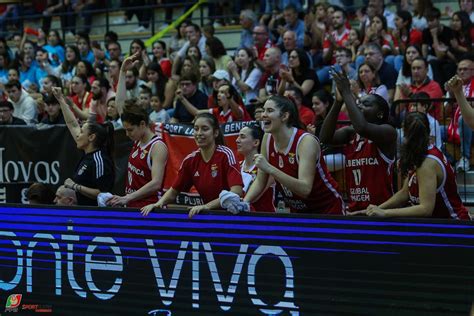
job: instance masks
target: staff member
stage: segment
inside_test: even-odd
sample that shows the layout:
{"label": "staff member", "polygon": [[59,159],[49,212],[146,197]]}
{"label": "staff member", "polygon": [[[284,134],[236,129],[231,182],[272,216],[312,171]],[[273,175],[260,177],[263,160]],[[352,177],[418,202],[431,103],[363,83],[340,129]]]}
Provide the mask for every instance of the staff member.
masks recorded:
{"label": "staff member", "polygon": [[194,136],[198,149],[190,153],[182,162],[175,181],[171,187],[157,203],[148,205],[142,208],[142,214],[146,216],[155,208],[162,208],[175,201],[178,194],[183,191],[188,191],[193,185],[205,203],[205,204],[192,207],[188,215],[191,217],[203,210],[216,209],[220,207],[219,195],[222,190],[228,190],[242,197],[242,191],[243,183],[238,164],[231,149],[224,145],[224,139],[217,120],[212,114],[207,113],[197,114],[194,124]]}
{"label": "staff member", "polygon": [[113,148],[114,143],[113,138],[114,129],[111,123],[100,124],[92,123],[93,119],[80,126],[64,97],[60,87],[53,88],[53,93],[60,105],[67,126],[77,145],[77,148],[82,150],[86,153],[81,159],[77,166],[73,177],[66,179],[64,184],[66,188],[70,188],[76,191],[78,205],[82,205],[97,206],[97,195],[101,192],[107,192],[111,190],[113,186],[115,178],[114,166],[112,158]]}

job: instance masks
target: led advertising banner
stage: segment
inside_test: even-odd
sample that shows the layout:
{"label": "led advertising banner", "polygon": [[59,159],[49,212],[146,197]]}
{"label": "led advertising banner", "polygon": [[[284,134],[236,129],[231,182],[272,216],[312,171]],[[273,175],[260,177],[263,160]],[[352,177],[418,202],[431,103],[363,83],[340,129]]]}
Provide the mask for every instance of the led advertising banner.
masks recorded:
{"label": "led advertising banner", "polygon": [[128,209],[38,208],[3,205],[0,209],[0,314],[37,315],[41,313],[57,315],[375,315],[468,315],[473,299],[474,257],[473,225],[469,222],[378,219],[338,217],[250,214],[235,216],[220,212],[209,212],[189,219],[186,211],[164,210],[142,217],[138,210]]}

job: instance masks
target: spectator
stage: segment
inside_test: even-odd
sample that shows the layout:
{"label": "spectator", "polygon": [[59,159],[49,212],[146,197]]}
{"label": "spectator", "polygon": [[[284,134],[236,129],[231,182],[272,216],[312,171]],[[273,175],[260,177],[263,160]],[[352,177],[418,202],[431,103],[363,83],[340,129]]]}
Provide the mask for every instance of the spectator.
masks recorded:
{"label": "spectator", "polygon": [[238,50],[245,47],[251,49],[254,45],[253,34],[252,32],[258,21],[256,14],[251,10],[246,9],[241,11],[240,16],[240,24],[242,27],[242,29],[240,37],[240,41],[239,45],[237,49]]}
{"label": "spectator", "polygon": [[168,78],[172,77],[171,76],[171,70],[172,66],[171,64],[171,60],[167,58],[167,49],[166,44],[164,41],[160,40],[153,43],[152,50],[153,57],[152,62],[158,63],[163,71],[163,74]]}
{"label": "spectator", "polygon": [[54,87],[58,87],[63,88],[61,80],[57,77],[53,75],[47,75],[47,76],[43,78],[41,87],[42,87],[40,92],[45,95],[52,95],[52,88]]}
{"label": "spectator", "polygon": [[39,86],[38,79],[36,75],[36,71],[37,67],[33,65],[34,58],[32,58],[28,55],[22,52],[19,56],[19,61],[20,65],[19,69],[20,81],[25,90],[30,90],[37,91]]}
{"label": "spectator", "polygon": [[48,44],[42,47],[48,52],[48,57],[51,62],[51,66],[57,67],[60,63],[64,62],[65,56],[64,46],[61,39],[58,31],[56,30],[51,30],[53,31],[49,31],[47,42]]}
{"label": "spectator", "polygon": [[[415,93],[410,97],[413,101],[409,106],[409,112],[420,112],[426,114],[430,127],[430,145],[435,145],[438,149],[442,150],[442,141],[440,125],[438,121],[434,117],[427,113],[431,105],[430,96],[425,92],[418,92],[420,93]],[[402,134],[400,138],[402,139],[404,138],[403,133],[403,128],[402,130]]]}
{"label": "spectator", "polygon": [[179,83],[179,87],[176,91],[177,100],[176,102],[175,111],[170,123],[190,123],[193,121],[194,117],[187,109],[185,105],[183,104],[184,102],[192,104],[195,108],[200,109],[207,109],[207,103],[208,99],[205,94],[197,89],[198,77],[193,73],[184,73],[181,77]]}
{"label": "spectator", "polygon": [[186,31],[186,29],[190,22],[186,20],[183,20],[176,28],[176,35],[172,35],[169,45],[169,50],[170,58],[171,60],[175,60],[176,55],[179,50],[183,47],[187,40]]}
{"label": "spectator", "polygon": [[31,185],[28,189],[26,195],[27,201],[28,199],[28,204],[33,205],[52,205],[54,201],[55,197],[55,193],[48,185],[41,183],[36,182]]}
{"label": "spectator", "polygon": [[376,14],[373,18],[372,16],[370,27],[366,28],[364,43],[374,42],[380,45],[386,61],[393,64],[394,55],[398,55],[399,53],[398,43],[391,33],[389,31],[387,27],[387,22],[384,16]]}
{"label": "spectator", "polygon": [[249,48],[242,48],[236,53],[235,62],[229,62],[228,67],[230,73],[232,77],[232,84],[243,97],[243,102],[245,105],[249,104],[249,101],[258,97],[258,84],[262,74],[260,70],[255,64],[255,57],[252,50]]}
{"label": "spectator", "polygon": [[95,57],[93,52],[91,48],[90,39],[88,33],[79,32],[76,36],[77,41],[76,42],[80,55],[80,59],[83,61],[87,61],[88,62],[92,65],[95,61]]}
{"label": "spectator", "polygon": [[[351,64],[352,56],[352,52],[350,48],[338,47],[335,52],[335,58],[336,62],[334,67],[336,71],[344,72],[350,80],[357,80],[358,72],[353,68]],[[333,80],[332,91],[335,95],[336,91],[336,86]]]}
{"label": "spectator", "polygon": [[[346,160],[345,177],[348,197],[350,202],[349,211],[363,210],[373,203],[380,203],[393,195],[392,181],[396,150],[397,133],[394,127],[389,124],[389,106],[385,99],[375,94],[363,97],[358,106],[352,92],[348,78],[341,73],[334,72],[333,77],[336,82],[337,88],[343,99],[335,103],[325,120],[320,134],[322,142],[326,144],[347,146],[345,150]],[[345,103],[352,125],[336,130],[337,119],[342,105],[341,101]],[[371,161],[375,163],[360,164],[363,161]],[[372,182],[374,178],[379,179],[377,183]]]}
{"label": "spectator", "polygon": [[93,66],[87,61],[82,60],[77,63],[76,68],[76,75],[85,75],[87,78],[89,83],[92,84],[96,79],[96,75]]}
{"label": "spectator", "polygon": [[138,100],[136,100],[135,104],[139,106],[145,110],[148,115],[152,110],[151,109],[151,99],[152,93],[150,88],[146,85],[142,85],[140,88],[140,91]]}
{"label": "spectator", "polygon": [[92,93],[89,92],[90,88],[90,85],[85,75],[77,75],[72,78],[71,83],[71,89],[72,94],[71,101],[71,109],[76,117],[80,119],[80,120],[84,120],[88,118],[90,104],[92,100]]}
{"label": "spectator", "polygon": [[278,30],[280,37],[277,43],[280,46],[283,42],[283,33],[289,30],[295,32],[297,37],[297,48],[303,48],[304,44],[304,38],[305,26],[303,21],[298,18],[298,11],[295,5],[289,4],[284,8],[283,12],[283,16],[286,24],[282,27],[279,27]]}
{"label": "spectator", "polygon": [[20,77],[19,72],[19,70],[15,67],[11,67],[8,69],[8,73],[7,77],[8,81],[18,80],[18,82]]}
{"label": "spectator", "polygon": [[118,35],[116,32],[109,30],[104,35],[104,46],[107,47],[108,47],[109,44],[113,42],[117,43],[119,39]]}
{"label": "spectator", "polygon": [[162,105],[163,103],[157,95],[152,95],[150,101],[151,108],[153,111],[149,114],[149,118],[151,122],[160,123],[167,123],[170,121],[170,117],[168,113],[163,107]]}
{"label": "spectator", "polygon": [[445,26],[440,22],[441,14],[440,10],[436,8],[432,8],[427,12],[428,28],[423,31],[423,42],[422,49],[423,57],[427,59],[433,68],[434,76],[434,80],[443,86],[445,82],[455,74],[456,66],[454,63],[450,62],[447,54],[450,48],[450,43],[454,36],[452,29],[447,26]]}
{"label": "spectator", "polygon": [[[474,65],[472,60],[466,58],[459,62],[456,76],[448,82],[447,87],[450,96],[454,95],[458,104],[455,110],[454,115],[450,124],[448,127],[448,140],[452,140],[458,140],[461,145],[461,157],[456,164],[456,170],[458,170],[466,172],[470,170],[471,145],[472,145],[473,127],[470,111],[465,111],[466,107],[471,108],[471,102],[467,102],[466,98],[474,97]],[[450,139],[450,136],[455,136]]]}
{"label": "spectator", "polygon": [[168,77],[165,76],[160,65],[158,63],[152,62],[146,67],[147,73],[147,77],[148,81],[146,85],[150,88],[153,95],[158,95],[159,99],[163,101],[163,107],[167,108],[171,107],[174,97],[173,91],[168,83]]}
{"label": "spectator", "polygon": [[390,217],[425,217],[459,219],[469,220],[468,211],[464,206],[458,193],[454,172],[447,159],[437,147],[429,145],[429,123],[425,114],[418,112],[408,113],[404,121],[405,139],[402,145],[400,163],[402,175],[405,179],[402,188],[385,202],[379,205],[369,205],[366,210],[358,212],[369,216]]}
{"label": "spectator", "polygon": [[36,63],[37,67],[35,69],[35,77],[37,81],[39,87],[39,91],[42,90],[42,84],[43,80],[41,80],[50,74],[54,74],[54,70],[51,66],[50,61],[48,57],[48,52],[43,48],[39,48],[36,52]]}
{"label": "spectator", "polygon": [[175,201],[178,194],[183,191],[187,191],[194,185],[205,204],[192,207],[189,213],[190,217],[204,210],[220,208],[219,194],[223,190],[228,190],[240,196],[242,195],[243,182],[239,167],[231,150],[224,146],[224,139],[218,123],[214,116],[207,113],[197,115],[194,124],[194,136],[198,150],[191,153],[182,162],[176,178],[169,190],[161,197],[157,203],[148,205],[142,208],[142,214],[146,216],[155,208],[162,208]]}
{"label": "spectator", "polygon": [[302,92],[298,87],[293,86],[286,89],[283,95],[288,98],[294,102],[298,110],[299,118],[300,122],[303,124],[303,128],[306,129],[306,127],[314,122],[315,118],[314,112],[308,107],[302,104],[303,95]]}
{"label": "spectator", "polygon": [[457,63],[462,56],[467,53],[472,51],[472,45],[474,38],[474,29],[470,20],[469,16],[466,12],[462,11],[458,11],[453,14],[451,21],[451,27],[453,31],[454,35],[450,42],[450,48],[448,52],[448,56],[452,62]]}
{"label": "spectator", "polygon": [[113,60],[120,61],[122,60],[122,53],[121,46],[119,42],[111,42],[107,44],[107,51],[109,55],[109,56],[108,60],[111,61]]}
{"label": "spectator", "polygon": [[[259,61],[263,61],[266,50],[274,46],[270,38],[268,30],[265,25],[258,25],[253,28],[253,35],[255,55],[257,56],[257,60]],[[263,64],[259,64],[262,65],[263,67]]]}
{"label": "spectator", "polygon": [[284,65],[288,66],[288,57],[291,51],[297,48],[296,43],[296,33],[292,31],[285,31],[283,35],[283,42],[284,52],[282,53],[281,62]]}
{"label": "spectator", "polygon": [[140,88],[140,86],[146,83],[144,82],[137,77],[139,77],[139,73],[137,69],[138,68],[132,68],[128,70],[127,70],[125,78],[126,78],[127,99],[131,99],[135,98],[136,100],[139,96]]}
{"label": "spectator", "polygon": [[14,108],[13,114],[14,116],[23,120],[28,124],[36,123],[37,113],[37,109],[36,104],[34,100],[27,92],[22,89],[21,83],[17,80],[13,80],[8,82],[5,86],[6,91],[8,96],[8,101],[11,102]]}
{"label": "spectator", "polygon": [[65,86],[70,82],[73,77],[75,73],[75,69],[77,65],[80,60],[80,53],[78,49],[75,45],[68,45],[66,48],[66,53],[64,62],[59,66],[55,69],[55,73],[62,79]]}
{"label": "spectator", "polygon": [[363,52],[365,48],[365,47],[362,43],[361,34],[360,36],[360,31],[354,28],[349,31],[349,37],[347,43],[347,48],[351,50],[352,56],[352,62],[356,61],[357,57],[362,56],[363,56]]}
{"label": "spectator", "polygon": [[113,140],[114,130],[112,124],[108,123],[102,125],[95,123],[86,123],[81,127],[74,116],[59,88],[53,88],[53,94],[59,102],[68,128],[73,138],[76,142],[78,149],[82,150],[86,153],[81,159],[73,176],[65,180],[64,186],[75,191],[77,195],[78,205],[82,205],[97,206],[97,197],[100,192],[110,192],[113,186],[115,178],[114,166],[112,158],[114,141]]}
{"label": "spectator", "polygon": [[212,94],[208,98],[208,107],[211,108],[218,107],[217,100],[217,96],[219,87],[223,85],[228,84],[230,81],[230,77],[228,72],[224,70],[217,70],[211,75],[213,88]]}
{"label": "spectator", "polygon": [[205,57],[200,60],[199,65],[199,71],[201,80],[200,81],[198,87],[199,90],[209,97],[213,94],[213,80],[212,75],[215,71],[215,67],[214,60],[210,57]]}
{"label": "spectator", "polygon": [[187,50],[186,53],[186,57],[191,57],[195,59],[198,63],[202,58],[202,55],[200,51],[198,46],[194,45],[190,45]]}
{"label": "spectator", "polygon": [[206,44],[206,51],[207,55],[213,58],[216,68],[216,70],[227,70],[227,66],[230,60],[231,61],[232,61],[231,57],[227,55],[227,52],[223,44],[218,38],[215,37],[207,39]]}
{"label": "spectator", "polygon": [[262,101],[266,100],[267,97],[278,93],[278,82],[280,78],[279,69],[280,71],[281,57],[281,51],[277,48],[270,48],[266,50],[263,62],[264,67],[264,71],[260,79],[258,87],[259,87],[259,99]]}
{"label": "spectator", "polygon": [[[443,98],[443,93],[440,86],[436,81],[432,80],[428,77],[428,63],[421,57],[419,57],[414,59],[411,65],[412,81],[408,90],[405,86],[400,86],[401,90],[402,98],[407,98],[411,97],[413,93],[421,92],[425,92],[432,98]],[[442,114],[440,107],[440,103],[436,102],[430,110],[430,114],[432,114],[438,121],[441,120]]]}
{"label": "spectator", "polygon": [[[401,89],[408,91],[409,86],[412,80],[411,69],[411,65],[414,60],[422,56],[421,50],[419,46],[414,45],[410,45],[406,49],[402,67],[399,72],[397,79],[396,86],[396,90],[394,99],[395,101],[401,99],[402,95],[401,94]],[[428,77],[433,80],[433,73],[430,64],[428,67]]]}
{"label": "spectator", "polygon": [[357,81],[351,82],[351,88],[357,100],[369,94],[376,94],[380,96],[385,99],[385,101],[389,102],[388,97],[388,93],[387,89],[385,85],[381,83],[376,71],[372,64],[365,62],[359,66],[358,73]]}
{"label": "spectator", "polygon": [[458,2],[460,10],[466,12],[469,16],[472,23],[474,23],[474,17],[473,4],[471,0],[458,0]]}
{"label": "spectator", "polygon": [[47,116],[41,120],[41,123],[49,125],[65,124],[65,121],[62,113],[60,107],[59,103],[54,96],[53,94],[44,97],[45,109]]}
{"label": "spectator", "polygon": [[[129,52],[129,56],[131,56],[137,53],[141,56],[143,57],[146,54],[146,48],[144,42],[140,39],[135,39],[130,43]],[[138,63],[135,68],[140,69],[144,62],[143,58],[142,58],[137,61],[137,63]]]}
{"label": "spectator", "polygon": [[433,6],[432,0],[419,0],[414,4],[413,13],[413,28],[418,30],[422,32],[426,29],[428,28],[428,23],[426,17],[426,13],[435,6]]}
{"label": "spectator", "polygon": [[108,78],[109,82],[112,88],[116,93],[118,82],[120,72],[121,62],[117,60],[112,60],[109,62],[108,69]]}
{"label": "spectator", "polygon": [[75,191],[71,189],[67,188],[63,185],[61,185],[57,190],[55,194],[54,203],[55,205],[60,206],[76,206],[77,204],[77,199]]}
{"label": "spectator", "polygon": [[197,109],[187,109],[191,113],[195,113],[196,116],[199,113],[204,113],[208,112],[214,115],[217,119],[220,124],[237,121],[250,121],[251,119],[244,107],[237,91],[232,85],[227,82],[227,83],[220,86],[217,91],[217,101],[218,107],[214,107],[210,109],[204,110],[200,110],[196,112]]}
{"label": "spectator", "polygon": [[279,95],[283,95],[285,90],[289,87],[297,87],[303,93],[302,102],[303,104],[309,106],[311,103],[311,95],[321,87],[317,76],[314,70],[310,68],[310,63],[306,53],[303,49],[295,49],[290,52],[289,59],[289,69],[280,68],[279,74],[281,79],[278,88]]}
{"label": "spectator", "polygon": [[416,45],[421,47],[422,43],[422,35],[421,31],[417,30],[416,28],[412,28],[412,15],[407,11],[398,10],[395,20],[396,29],[393,31],[393,35],[399,46],[399,55],[395,56],[394,64],[395,70],[399,72],[402,67],[403,57],[405,54],[406,50],[409,46]]}
{"label": "spectator", "polygon": [[365,60],[368,63],[372,64],[377,71],[380,81],[380,82],[384,83],[387,88],[390,102],[393,99],[395,90],[395,86],[397,74],[393,66],[384,61],[382,52],[381,48],[378,44],[374,43],[368,43],[364,50]]}
{"label": "spectator", "polygon": [[123,129],[123,124],[119,113],[116,104],[116,99],[115,97],[111,97],[107,102],[107,115],[106,119],[107,121],[112,123],[114,130]]}
{"label": "spectator", "polygon": [[323,45],[323,61],[327,64],[333,64],[335,61],[332,55],[334,50],[338,47],[346,47],[348,43],[350,30],[346,26],[347,17],[347,13],[342,8],[338,7],[334,7],[334,11],[331,22],[332,27],[332,31],[326,33]]}
{"label": "spectator", "polygon": [[186,28],[186,34],[187,40],[178,52],[173,63],[173,67],[172,74],[177,74],[177,68],[180,62],[184,59],[189,46],[194,45],[198,46],[202,56],[206,56],[207,55],[205,47],[206,45],[206,38],[201,35],[201,31],[198,25],[194,24],[195,23],[190,23]]}
{"label": "spectator", "polygon": [[104,123],[107,112],[107,102],[110,98],[115,97],[115,92],[111,88],[109,83],[107,79],[103,78],[102,79],[98,79],[93,82],[91,86],[91,90],[92,98],[91,104],[89,112],[97,114],[97,121],[99,124]]}
{"label": "spectator", "polygon": [[13,115],[14,108],[12,103],[8,101],[0,101],[0,126],[5,125],[26,125],[26,122],[23,120],[14,116]]}

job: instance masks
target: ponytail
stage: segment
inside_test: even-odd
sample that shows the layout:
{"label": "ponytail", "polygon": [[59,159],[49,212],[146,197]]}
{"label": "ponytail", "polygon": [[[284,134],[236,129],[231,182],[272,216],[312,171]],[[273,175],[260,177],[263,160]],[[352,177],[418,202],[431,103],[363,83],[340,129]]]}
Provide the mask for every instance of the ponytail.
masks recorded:
{"label": "ponytail", "polygon": [[426,152],[429,145],[430,127],[426,114],[419,112],[412,112],[407,114],[404,123],[404,135],[405,139],[402,145],[401,150],[400,167],[403,176],[407,176],[409,171],[420,167],[426,156]]}

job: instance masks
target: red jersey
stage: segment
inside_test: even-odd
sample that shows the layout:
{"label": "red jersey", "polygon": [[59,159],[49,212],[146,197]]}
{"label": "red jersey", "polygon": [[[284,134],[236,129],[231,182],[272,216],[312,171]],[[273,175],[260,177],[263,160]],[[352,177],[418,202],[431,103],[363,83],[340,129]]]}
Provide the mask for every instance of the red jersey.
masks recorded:
{"label": "red jersey", "polygon": [[[337,184],[330,175],[324,161],[321,157],[317,157],[315,164],[315,175],[311,192],[307,198],[300,197],[279,183],[276,183],[277,194],[282,196],[286,206],[290,208],[291,212],[330,214],[342,214],[344,208],[344,204],[341,197],[337,191]],[[303,137],[315,137],[301,129],[293,128],[293,133],[288,145],[284,152],[278,151],[272,135],[268,136],[266,145],[267,153],[267,158],[270,164],[292,177],[298,178],[299,161],[298,152],[298,147]]]}
{"label": "red jersey", "polygon": [[263,47],[256,47],[257,51],[258,54],[257,59],[263,61],[264,55],[267,49],[273,47],[275,47],[274,46],[271,40],[269,38]]}
{"label": "red jersey", "polygon": [[[253,210],[260,212],[275,212],[274,201],[274,186],[268,188],[258,200],[251,204]],[[257,177],[258,168],[254,165],[248,170],[244,170],[244,161],[240,161],[241,168],[241,172],[244,184],[244,192],[247,192],[250,186]]]}
{"label": "red jersey", "polygon": [[[469,219],[468,212],[462,202],[458,193],[455,173],[453,169],[442,152],[435,146],[431,145],[428,149],[426,157],[435,160],[441,168],[443,173],[443,179],[441,185],[436,190],[436,197],[435,206],[432,215],[435,218]],[[419,190],[417,181],[416,170],[412,170],[408,174],[409,199],[411,204],[415,205],[419,204]]]}
{"label": "red jersey", "polygon": [[369,204],[379,205],[389,199],[393,194],[393,179],[394,159],[387,158],[372,141],[361,137],[360,135],[356,133],[345,149],[346,160],[345,165],[345,176],[347,187],[349,202],[349,211],[363,210],[367,208]]}
{"label": "red jersey", "polygon": [[[152,180],[152,174],[151,170],[152,164],[152,159],[150,153],[154,145],[158,143],[161,143],[166,146],[162,140],[157,136],[154,136],[146,145],[141,145],[138,141],[134,143],[128,161],[128,175],[126,181],[125,193],[128,194],[135,192]],[[158,192],[142,198],[139,200],[132,201],[127,204],[127,207],[131,207],[140,208],[149,204],[156,203],[161,196],[162,192],[161,188]]]}
{"label": "red jersey", "polygon": [[90,107],[90,104],[92,100],[92,93],[86,91],[82,99],[80,101],[78,95],[76,94],[71,97],[71,100],[82,110],[83,110]]}
{"label": "red jersey", "polygon": [[188,192],[193,185],[205,203],[207,203],[218,198],[221,190],[229,190],[233,186],[243,186],[242,178],[238,164],[231,149],[225,146],[218,145],[210,160],[206,163],[203,159],[199,149],[188,155],[183,161],[179,169],[178,174],[172,186],[176,190],[182,192]]}
{"label": "red jersey", "polygon": [[209,113],[214,115],[217,119],[219,123],[219,124],[223,124],[238,121],[251,121],[251,117],[242,105],[239,106],[240,111],[242,114],[242,119],[237,119],[230,108],[229,108],[225,113],[221,107],[216,107],[209,109]]}
{"label": "red jersey", "polygon": [[[347,45],[349,38],[350,30],[349,28],[345,28],[341,34],[339,35],[337,31],[335,30],[330,33],[330,34],[335,40],[337,48],[338,47],[347,47]],[[331,46],[331,42],[330,40],[326,38],[323,42],[323,49],[329,49]],[[335,64],[336,60],[334,54],[331,60],[331,64]]]}

